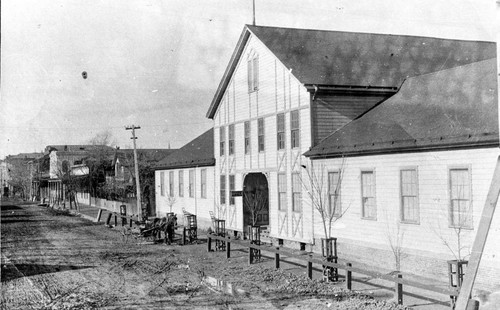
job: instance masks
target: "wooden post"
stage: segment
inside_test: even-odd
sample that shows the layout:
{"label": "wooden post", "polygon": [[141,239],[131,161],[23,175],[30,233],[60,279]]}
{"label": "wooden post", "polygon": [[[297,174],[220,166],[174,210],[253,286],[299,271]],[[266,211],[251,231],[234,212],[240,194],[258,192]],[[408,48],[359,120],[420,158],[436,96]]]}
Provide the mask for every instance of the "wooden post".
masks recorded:
{"label": "wooden post", "polygon": [[249,248],[249,253],[248,260],[248,264],[251,265],[253,261],[253,250],[250,246]]}
{"label": "wooden post", "polygon": [[96,222],[100,222],[100,221],[102,214],[102,209],[99,209],[98,214],[96,218]]}
{"label": "wooden post", "polygon": [[[275,252],[275,268],[278,269],[280,268],[280,256],[279,252]],[[279,250],[279,247],[277,247],[276,250]]]}
{"label": "wooden post", "polygon": [[114,225],[116,228],[117,224],[117,216],[115,213],[114,220],[115,225]]}
{"label": "wooden post", "polygon": [[129,225],[131,229],[133,226],[133,221],[131,217],[129,220]]}
{"label": "wooden post", "polygon": [[210,236],[211,235],[207,235],[207,252],[211,252],[212,251],[211,246],[212,240]]}
{"label": "wooden post", "polygon": [[[353,289],[352,288],[352,273],[351,271],[346,269],[346,288],[349,290]],[[352,264],[350,263],[346,263],[347,267],[352,267]]]}
{"label": "wooden post", "polygon": [[476,236],[473,244],[466,274],[457,299],[456,308],[458,310],[465,310],[468,303],[479,267],[483,252],[492,221],[496,206],[500,193],[500,156],[498,159],[490,186],[477,230]]}
{"label": "wooden post", "polygon": [[182,245],[186,245],[186,227],[183,227],[182,240]]}
{"label": "wooden post", "polygon": [[[401,305],[403,304],[403,285],[400,283],[396,283],[395,290],[397,301],[398,304]],[[402,279],[402,274],[398,274],[397,277],[400,279]]]}
{"label": "wooden post", "polygon": [[230,257],[230,242],[228,239],[226,242],[226,258],[229,259]]}
{"label": "wooden post", "polygon": [[110,222],[112,217],[112,213],[109,213],[106,221],[106,225],[110,225]]}
{"label": "wooden post", "polygon": [[312,279],[313,273],[312,263],[313,262],[309,261],[307,263],[307,270],[308,278],[311,279]]}

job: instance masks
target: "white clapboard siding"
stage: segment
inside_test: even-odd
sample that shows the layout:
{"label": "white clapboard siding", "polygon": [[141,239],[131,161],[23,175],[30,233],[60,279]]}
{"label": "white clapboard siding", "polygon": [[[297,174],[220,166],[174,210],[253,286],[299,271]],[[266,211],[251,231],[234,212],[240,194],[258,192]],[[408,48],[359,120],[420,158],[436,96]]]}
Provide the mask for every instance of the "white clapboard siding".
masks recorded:
{"label": "white clapboard siding", "polygon": [[[333,229],[333,235],[344,242],[389,250],[388,235],[395,234],[398,223],[404,234],[404,247],[421,254],[443,255],[449,259],[454,257],[443,243],[443,239],[454,245],[456,241],[456,231],[449,226],[449,208],[450,204],[449,181],[449,168],[464,167],[470,169],[472,185],[473,230],[462,230],[462,243],[471,246],[480,218],[499,152],[498,148],[483,148],[483,149],[429,152],[355,157],[346,157],[344,176],[341,189],[341,204],[343,209],[349,208],[344,216],[335,225],[340,228]],[[419,224],[400,223],[400,169],[408,167],[416,168],[418,172],[418,196],[420,216]],[[376,192],[377,220],[361,219],[361,192],[360,175],[362,169],[374,169],[376,179]],[[485,251],[485,259],[494,259],[499,260],[500,256],[500,212],[497,212]],[[341,166],[341,160],[337,159],[316,160],[314,165],[327,171],[337,169]],[[320,215],[316,213],[315,227],[321,227]],[[323,231],[318,229],[316,233],[317,238],[323,235]]]}
{"label": "white clapboard siding", "polygon": [[[207,228],[211,226],[210,216],[209,211],[214,211],[214,176],[215,174],[213,166],[197,167],[181,169],[159,170],[155,171],[155,177],[156,191],[155,189],[157,216],[164,217],[171,210],[168,203],[169,185],[169,172],[174,171],[174,192],[175,202],[172,208],[172,212],[176,213],[178,217],[178,221],[182,221],[183,208],[188,212],[197,215],[198,228]],[[201,198],[201,170],[206,169],[206,198]],[[189,197],[189,170],[195,171],[194,186],[194,197]],[[179,171],[184,171],[184,193],[183,197],[179,197]],[[161,183],[160,178],[161,172],[164,172],[165,178],[165,195],[161,196]]]}

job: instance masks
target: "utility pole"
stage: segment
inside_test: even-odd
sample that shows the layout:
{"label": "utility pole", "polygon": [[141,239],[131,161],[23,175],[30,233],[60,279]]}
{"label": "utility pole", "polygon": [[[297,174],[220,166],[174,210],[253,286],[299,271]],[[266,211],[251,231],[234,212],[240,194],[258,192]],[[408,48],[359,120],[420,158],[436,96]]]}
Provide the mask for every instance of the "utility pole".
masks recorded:
{"label": "utility pole", "polygon": [[256,25],[255,18],[255,0],[252,1],[253,5],[253,24],[251,25],[255,26]]}
{"label": "utility pole", "polygon": [[127,130],[132,130],[132,135],[131,139],[133,140],[134,154],[135,175],[136,189],[137,206],[139,219],[143,218],[142,217],[142,213],[141,194],[139,176],[138,161],[137,159],[136,142],[137,137],[135,135],[135,131],[136,129],[140,129],[140,126],[131,125],[124,128]]}

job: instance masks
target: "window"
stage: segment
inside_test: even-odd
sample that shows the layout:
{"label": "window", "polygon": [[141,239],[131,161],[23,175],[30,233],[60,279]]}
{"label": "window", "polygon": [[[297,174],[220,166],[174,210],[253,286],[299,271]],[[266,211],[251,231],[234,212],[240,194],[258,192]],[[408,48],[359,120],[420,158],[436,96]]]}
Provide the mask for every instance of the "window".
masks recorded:
{"label": "window", "polygon": [[300,174],[297,172],[293,173],[292,174],[292,210],[295,212],[301,212],[302,210],[302,197]]}
{"label": "window", "polygon": [[450,225],[454,227],[465,228],[472,228],[473,226],[472,218],[471,195],[471,190],[469,168],[458,168],[456,169],[450,169],[449,173],[450,195]]}
{"label": "window", "polygon": [[248,70],[248,91],[249,93],[258,90],[259,84],[259,60],[257,55],[256,55],[249,59],[247,64]]}
{"label": "window", "polygon": [[280,150],[285,148],[285,115],[282,113],[278,114],[277,115],[277,149]]}
{"label": "window", "polygon": [[178,172],[179,186],[179,197],[184,197],[184,172],[185,171],[181,170]]}
{"label": "window", "polygon": [[221,175],[220,178],[220,203],[221,205],[225,205],[226,203],[226,179],[225,175]]}
{"label": "window", "polygon": [[290,121],[291,141],[291,148],[298,148],[300,145],[300,129],[299,114],[299,110],[295,110],[297,111],[292,111],[290,114]]}
{"label": "window", "polygon": [[189,197],[194,197],[194,189],[195,191],[194,182],[194,170],[189,170],[189,189],[188,187],[189,193]]}
{"label": "window", "polygon": [[403,169],[400,171],[401,189],[401,221],[405,222],[414,223],[419,223],[419,215],[418,192],[418,178],[416,169]]}
{"label": "window", "polygon": [[233,155],[234,153],[234,130],[235,125],[233,124],[231,125],[229,125],[229,134],[228,149],[228,153],[229,155]]}
{"label": "window", "polygon": [[375,188],[375,175],[374,171],[361,171],[362,203],[362,217],[368,219],[376,219],[377,214],[376,213]]}
{"label": "window", "polygon": [[219,131],[220,133],[220,156],[224,156],[225,152],[225,127],[220,127]]}
{"label": "window", "polygon": [[247,120],[244,124],[244,140],[245,154],[249,154],[250,152],[250,122],[248,121]]}
{"label": "window", "polygon": [[286,210],[287,206],[287,200],[286,193],[287,195],[286,184],[286,174],[284,173],[279,173],[278,176],[278,206],[279,210]]}
{"label": "window", "polygon": [[172,197],[174,196],[174,171],[170,171],[169,174],[169,196]]}
{"label": "window", "polygon": [[229,182],[230,200],[230,205],[234,205],[235,204],[235,200],[231,193],[235,190],[235,176],[233,175],[229,175]]}
{"label": "window", "polygon": [[264,139],[264,120],[263,118],[259,118],[258,121],[258,150],[259,152],[263,152],[265,150]]}
{"label": "window", "polygon": [[160,172],[160,190],[161,196],[165,196],[165,174],[162,170],[162,172]]}
{"label": "window", "polygon": [[200,179],[201,187],[201,198],[206,198],[207,192],[206,175],[206,169],[201,169],[201,175]]}
{"label": "window", "polygon": [[329,195],[328,208],[329,215],[338,216],[342,215],[341,206],[340,192],[341,186],[340,178],[340,174],[339,170],[334,172],[328,172],[328,191]]}

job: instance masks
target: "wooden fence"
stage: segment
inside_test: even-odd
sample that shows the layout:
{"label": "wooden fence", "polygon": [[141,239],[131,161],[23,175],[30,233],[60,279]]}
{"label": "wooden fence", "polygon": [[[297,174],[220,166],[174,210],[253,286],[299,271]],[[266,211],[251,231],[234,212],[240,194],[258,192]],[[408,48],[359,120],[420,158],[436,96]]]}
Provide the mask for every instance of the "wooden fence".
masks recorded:
{"label": "wooden fence", "polygon": [[307,275],[312,280],[313,264],[335,268],[339,270],[344,270],[346,288],[350,290],[352,287],[352,273],[360,274],[388,281],[394,283],[398,304],[403,304],[403,286],[408,286],[449,296],[458,296],[458,290],[443,288],[419,282],[414,280],[404,279],[402,275],[393,276],[357,267],[353,267],[351,263],[340,263],[328,262],[321,259],[315,258],[310,255],[306,258],[302,255],[299,255],[283,248],[269,245],[260,245],[252,244],[248,241],[236,240],[229,237],[225,237],[209,234],[207,237],[207,243],[208,251],[212,251],[212,240],[219,240],[225,242],[226,258],[230,258],[231,243],[244,247],[249,248],[249,264],[253,262],[252,253],[252,249],[273,253],[276,268],[280,268],[280,264],[281,256],[291,257],[303,261],[307,263]]}

